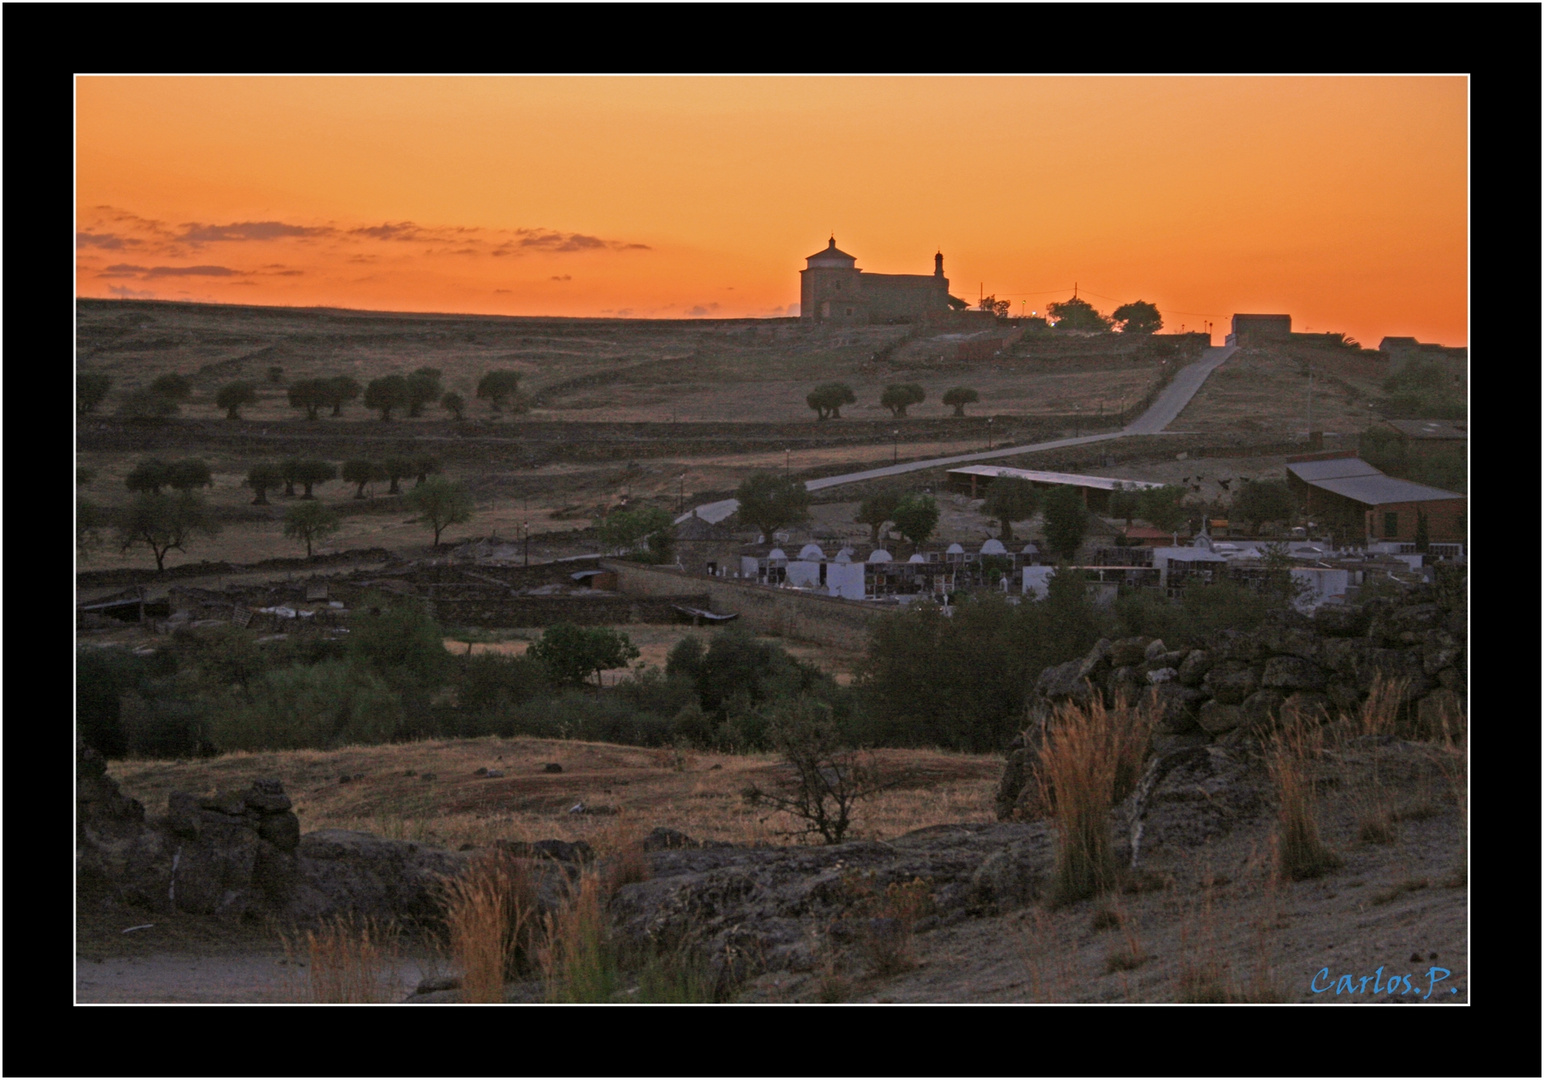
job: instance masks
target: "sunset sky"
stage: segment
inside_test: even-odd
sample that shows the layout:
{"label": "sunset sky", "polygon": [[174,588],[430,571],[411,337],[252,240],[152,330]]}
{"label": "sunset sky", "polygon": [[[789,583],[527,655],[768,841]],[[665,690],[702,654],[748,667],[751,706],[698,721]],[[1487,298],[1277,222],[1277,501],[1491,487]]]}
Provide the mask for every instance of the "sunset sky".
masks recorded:
{"label": "sunset sky", "polygon": [[1314,78],[180,78],[82,77],[77,80],[77,290],[83,296],[517,315],[771,317],[797,312],[799,271],[830,235],[869,272],[928,274],[940,248],[953,294],[975,303],[981,290],[1012,301],[1015,315],[1079,293],[1105,311],[1138,297],[1158,304],[1169,330],[1215,322],[1218,343],[1233,312],[1290,312],[1296,331],[1343,331],[1372,347],[1386,334],[1467,345],[1468,85],[1465,77]]}

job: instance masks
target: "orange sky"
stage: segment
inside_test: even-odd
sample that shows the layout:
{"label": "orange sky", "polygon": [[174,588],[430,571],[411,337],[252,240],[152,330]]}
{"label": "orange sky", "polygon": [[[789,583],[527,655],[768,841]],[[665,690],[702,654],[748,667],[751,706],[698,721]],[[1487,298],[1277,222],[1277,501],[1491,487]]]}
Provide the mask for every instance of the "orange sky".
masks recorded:
{"label": "orange sky", "polygon": [[1387,334],[1467,344],[1467,79],[1461,78],[81,78],[77,80],[77,282],[80,295],[523,315],[778,316],[798,302],[798,272],[834,229],[839,245],[873,273],[931,273],[933,250],[942,247],[954,294],[975,303],[979,288],[1032,310],[1068,296],[1073,286],[1104,311],[1138,297],[1159,304],[1168,330],[1214,320],[1219,338],[1233,312],[1291,312],[1297,331],[1345,331],[1370,346]]}

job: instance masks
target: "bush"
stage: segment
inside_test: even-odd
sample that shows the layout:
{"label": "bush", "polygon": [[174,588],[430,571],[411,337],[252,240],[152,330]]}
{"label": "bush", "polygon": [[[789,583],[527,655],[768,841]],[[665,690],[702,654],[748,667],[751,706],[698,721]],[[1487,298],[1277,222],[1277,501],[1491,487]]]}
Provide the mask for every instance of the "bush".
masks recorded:
{"label": "bush", "polygon": [[575,689],[557,695],[533,699],[510,710],[511,732],[544,738],[572,739],[644,746],[664,746],[673,743],[674,727],[670,719],[638,711],[632,703],[616,694],[594,695]]}
{"label": "bush", "polygon": [[211,735],[221,750],[329,749],[347,745],[368,745],[386,742],[396,736],[404,718],[400,699],[381,678],[361,663],[331,661],[309,667],[296,666],[267,672],[252,686],[252,704],[222,713],[213,719]]}
{"label": "bush", "polygon": [[603,671],[627,666],[640,653],[625,634],[607,627],[581,627],[565,623],[550,626],[530,648],[527,654],[544,664],[554,682],[561,686],[583,686],[592,675],[596,678],[596,690],[600,690]]}
{"label": "bush", "polygon": [[547,669],[537,660],[530,657],[514,657],[493,653],[485,653],[467,657],[463,660],[460,680],[457,687],[459,704],[462,709],[480,713],[500,714],[539,695],[546,690],[549,679]]}
{"label": "bush", "polygon": [[882,778],[871,756],[845,748],[829,706],[805,697],[781,703],[772,710],[768,731],[771,743],[777,749],[789,773],[774,786],[765,788],[753,783],[741,792],[749,804],[771,807],[799,819],[803,832],[819,835],[828,845],[843,842],[857,803],[895,784]]}
{"label": "bush", "polygon": [[368,598],[350,618],[347,651],[349,658],[374,670],[388,685],[397,690],[424,690],[443,686],[453,675],[453,659],[444,646],[444,631],[422,605],[410,600],[387,601],[377,596]]}

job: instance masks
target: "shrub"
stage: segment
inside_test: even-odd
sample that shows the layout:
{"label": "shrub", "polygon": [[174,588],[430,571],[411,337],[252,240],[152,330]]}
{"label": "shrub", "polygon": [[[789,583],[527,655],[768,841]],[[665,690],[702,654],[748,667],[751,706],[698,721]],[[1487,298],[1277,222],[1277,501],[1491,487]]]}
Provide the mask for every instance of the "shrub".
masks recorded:
{"label": "shrub", "polygon": [[[369,919],[357,920],[352,915],[337,917],[322,924],[319,929],[307,931],[305,937],[309,999],[315,1003],[386,1003],[399,998],[395,967],[399,949],[398,933],[391,924],[381,925]],[[296,960],[295,950],[286,940],[286,949],[292,963]]]}
{"label": "shrub", "polygon": [[828,705],[804,697],[777,705],[773,711],[768,728],[771,741],[789,772],[776,786],[767,789],[753,783],[741,792],[749,804],[770,807],[799,819],[803,832],[820,835],[826,844],[842,843],[858,802],[895,785],[897,780],[882,777],[871,756],[844,748]]}
{"label": "shrub", "polygon": [[465,1002],[502,1003],[503,984],[529,967],[534,955],[537,908],[537,888],[529,860],[516,858],[504,851],[491,851],[474,858],[463,875],[446,880],[443,886],[446,925],[451,953],[462,973],[462,995]]}
{"label": "shrub", "polygon": [[212,738],[222,750],[330,749],[346,745],[367,745],[388,742],[397,734],[404,717],[400,700],[381,678],[359,663],[332,661],[308,667],[296,666],[268,671],[251,688],[253,701],[247,706],[224,711],[212,720]]}
{"label": "shrub", "polygon": [[566,686],[583,686],[593,674],[599,692],[603,670],[626,667],[640,653],[625,634],[607,627],[579,627],[572,624],[560,623],[550,627],[529,648],[528,655],[544,664],[556,684]]}
{"label": "shrub", "polygon": [[548,673],[540,661],[530,657],[514,657],[493,653],[483,653],[464,658],[458,686],[458,702],[462,709],[484,713],[501,713],[542,693],[548,685]]}
{"label": "shrub", "polygon": [[600,696],[575,690],[551,696],[534,698],[508,711],[511,731],[538,737],[595,741],[644,746],[665,746],[673,742],[674,730],[671,719],[640,711],[623,697],[611,694]]}
{"label": "shrub", "polygon": [[374,595],[356,609],[350,620],[347,650],[349,657],[370,667],[390,686],[398,690],[435,688],[444,685],[453,675],[453,659],[444,647],[444,631],[423,606],[412,600],[387,601]]}
{"label": "shrub", "polygon": [[607,1002],[620,986],[620,968],[609,930],[609,922],[605,910],[602,883],[596,874],[584,871],[572,887],[566,901],[557,911],[546,915],[544,921],[545,936],[540,953],[541,966],[549,1000],[565,1002]]}
{"label": "shrub", "polygon": [[1296,881],[1319,877],[1342,865],[1342,860],[1324,845],[1319,836],[1316,817],[1316,794],[1311,772],[1311,759],[1317,758],[1322,746],[1322,731],[1311,724],[1294,723],[1277,731],[1271,741],[1267,762],[1278,800],[1278,828],[1274,839],[1277,868],[1286,879]]}
{"label": "shrub", "polygon": [[1099,895],[1114,886],[1116,870],[1108,817],[1113,802],[1117,765],[1113,734],[1109,725],[1110,715],[1103,710],[1086,711],[1070,706],[1059,710],[1042,750],[1036,774],[1041,800],[1055,819],[1057,827],[1056,853],[1051,900],[1054,907]]}

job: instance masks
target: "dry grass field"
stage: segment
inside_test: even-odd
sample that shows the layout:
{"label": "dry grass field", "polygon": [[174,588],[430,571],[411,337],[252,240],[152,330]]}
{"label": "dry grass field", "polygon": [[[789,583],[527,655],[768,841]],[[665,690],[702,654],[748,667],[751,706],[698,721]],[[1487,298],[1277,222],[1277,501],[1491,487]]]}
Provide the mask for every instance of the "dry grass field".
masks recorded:
{"label": "dry grass field", "polygon": [[[519,737],[437,741],[320,751],[228,754],[201,761],[125,761],[113,763],[112,774],[153,813],[163,813],[171,790],[205,793],[272,776],[282,780],[305,830],[345,828],[454,848],[466,844],[483,846],[495,840],[584,839],[603,852],[618,850],[658,826],[669,826],[697,838],[745,843],[786,843],[797,830],[792,819],[744,804],[739,791],[777,768],[773,754],[734,755]],[[853,838],[884,839],[930,825],[992,819],[992,794],[1001,771],[1001,758],[919,751],[880,751],[883,766],[907,773],[908,783],[860,805]],[[506,775],[492,780],[474,775],[478,768],[499,768]],[[564,772],[547,775],[541,768],[554,761]],[[581,802],[591,813],[568,813]]]}
{"label": "dry grass field", "polygon": [[1215,371],[1171,427],[1177,431],[1203,431],[1256,434],[1277,441],[1305,438],[1308,421],[1310,360],[1313,368],[1313,421],[1315,429],[1328,433],[1358,433],[1382,419],[1370,403],[1382,395],[1381,384],[1389,373],[1389,365],[1376,354],[1294,344],[1289,347],[1243,347]]}

